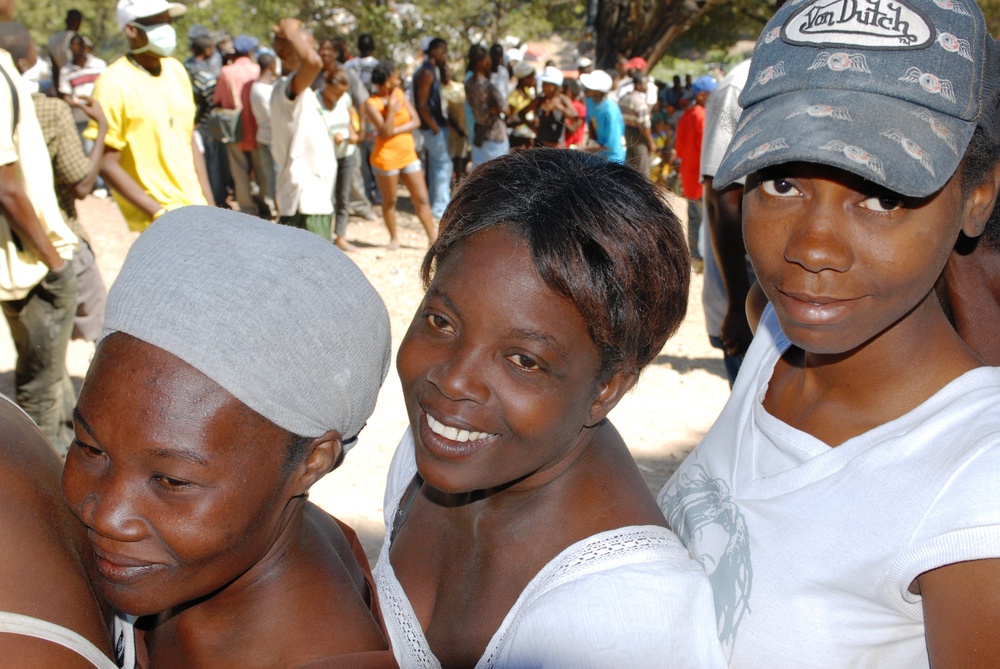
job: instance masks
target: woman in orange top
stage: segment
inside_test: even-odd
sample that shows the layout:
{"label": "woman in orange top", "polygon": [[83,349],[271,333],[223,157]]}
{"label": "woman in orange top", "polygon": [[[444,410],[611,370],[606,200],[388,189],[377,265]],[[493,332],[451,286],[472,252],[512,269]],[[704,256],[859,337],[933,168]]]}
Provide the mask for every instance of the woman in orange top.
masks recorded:
{"label": "woman in orange top", "polygon": [[395,218],[397,184],[401,178],[408,191],[417,215],[427,234],[431,245],[436,240],[436,232],[431,213],[423,168],[416,151],[412,131],[419,127],[420,121],[415,110],[400,88],[401,80],[395,66],[389,61],[382,61],[373,69],[371,82],[376,92],[364,103],[364,113],[376,130],[376,138],[370,161],[382,198],[383,217],[390,234],[389,250],[399,249]]}

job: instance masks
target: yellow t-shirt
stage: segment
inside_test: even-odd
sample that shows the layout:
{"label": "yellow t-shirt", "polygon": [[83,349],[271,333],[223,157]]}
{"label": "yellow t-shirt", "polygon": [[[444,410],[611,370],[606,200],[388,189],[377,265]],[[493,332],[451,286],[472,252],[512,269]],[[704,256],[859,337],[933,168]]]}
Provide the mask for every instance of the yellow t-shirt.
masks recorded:
{"label": "yellow t-shirt", "polygon": [[[530,103],[535,97],[517,88],[513,88],[508,97],[508,103],[512,109],[511,113],[516,114]],[[512,131],[512,135],[517,137],[534,138],[535,134],[528,125],[517,125]],[[534,121],[534,112],[528,112],[524,119],[530,123]]]}
{"label": "yellow t-shirt", "polygon": [[[107,146],[120,152],[120,165],[148,194],[168,210],[187,205],[207,205],[194,165],[192,142],[195,107],[190,81],[184,65],[172,58],[163,58],[161,75],[154,77],[122,56],[111,64],[96,82],[93,96],[101,105],[108,119]],[[152,223],[151,218],[115,191],[115,198],[131,230],[142,231]],[[92,121],[83,136],[96,139],[96,124]]]}

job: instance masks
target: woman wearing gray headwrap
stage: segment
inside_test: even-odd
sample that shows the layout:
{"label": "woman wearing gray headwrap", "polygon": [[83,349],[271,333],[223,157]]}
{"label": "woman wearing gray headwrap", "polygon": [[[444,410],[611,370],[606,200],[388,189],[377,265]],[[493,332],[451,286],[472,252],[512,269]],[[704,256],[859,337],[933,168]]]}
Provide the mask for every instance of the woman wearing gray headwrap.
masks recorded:
{"label": "woman wearing gray headwrap", "polygon": [[306,500],[308,487],[337,466],[372,412],[390,360],[389,321],[382,301],[357,267],[328,242],[309,233],[214,208],[188,207],[164,215],[135,242],[109,295],[105,327],[75,412],[76,440],[67,459],[62,486],[70,509],[87,529],[95,565],[95,590],[120,613],[115,636],[127,655],[135,649],[135,623],[151,667],[227,666],[231,667],[344,666],[393,666],[367,562],[352,531]]}

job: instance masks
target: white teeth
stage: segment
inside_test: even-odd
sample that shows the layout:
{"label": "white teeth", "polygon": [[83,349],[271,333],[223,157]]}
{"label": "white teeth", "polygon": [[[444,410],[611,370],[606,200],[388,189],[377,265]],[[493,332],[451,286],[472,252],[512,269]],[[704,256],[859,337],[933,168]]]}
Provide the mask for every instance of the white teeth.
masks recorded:
{"label": "white teeth", "polygon": [[446,425],[434,419],[430,414],[426,414],[428,425],[433,432],[450,440],[459,442],[476,441],[494,436],[496,436],[489,433],[460,429]]}

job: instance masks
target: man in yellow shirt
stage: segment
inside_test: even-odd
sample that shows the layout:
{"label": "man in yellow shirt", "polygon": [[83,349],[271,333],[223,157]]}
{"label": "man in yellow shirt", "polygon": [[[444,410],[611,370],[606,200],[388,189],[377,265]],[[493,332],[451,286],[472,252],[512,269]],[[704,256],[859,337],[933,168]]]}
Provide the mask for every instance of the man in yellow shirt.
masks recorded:
{"label": "man in yellow shirt", "polygon": [[[202,153],[195,141],[193,130],[195,109],[190,82],[183,64],[170,57],[176,46],[176,34],[170,20],[186,11],[183,5],[162,0],[118,0],[117,21],[128,43],[129,52],[111,64],[95,84],[94,97],[102,106],[108,119],[105,154],[102,160],[102,175],[113,190],[115,198],[130,228],[140,232],[167,210],[191,204],[214,204]],[[84,136],[96,137],[96,127],[91,123]]]}

